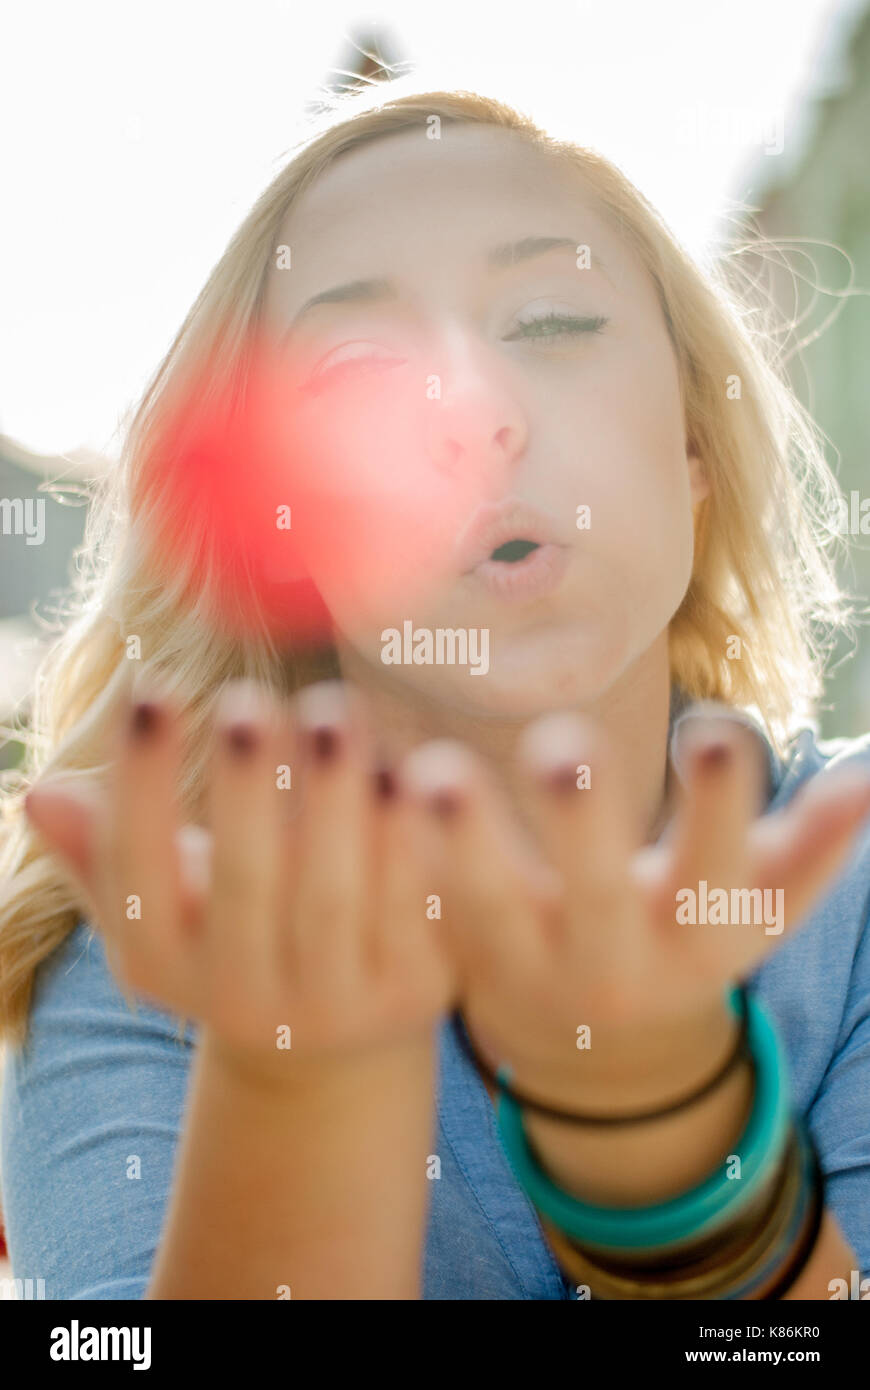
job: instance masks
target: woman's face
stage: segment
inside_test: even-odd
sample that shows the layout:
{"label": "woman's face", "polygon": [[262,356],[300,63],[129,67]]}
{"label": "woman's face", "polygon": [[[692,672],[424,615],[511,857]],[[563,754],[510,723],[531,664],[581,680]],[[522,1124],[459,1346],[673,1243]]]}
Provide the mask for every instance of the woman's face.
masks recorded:
{"label": "woman's face", "polygon": [[701,467],[688,453],[676,362],[653,283],[576,173],[508,130],[444,125],[440,139],[429,139],[426,127],[373,142],[340,158],[296,201],[281,231],[291,266],[270,271],[265,326],[288,343],[294,433],[309,478],[293,520],[298,542],[342,638],[384,678],[470,713],[530,717],[549,708],[592,704],[660,647],[691,578],[694,507],[707,490]]}

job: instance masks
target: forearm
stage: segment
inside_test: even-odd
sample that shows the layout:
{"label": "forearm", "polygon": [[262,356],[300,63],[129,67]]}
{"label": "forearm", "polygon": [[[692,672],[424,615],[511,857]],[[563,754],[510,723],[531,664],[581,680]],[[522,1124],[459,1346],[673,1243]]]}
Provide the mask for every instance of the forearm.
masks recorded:
{"label": "forearm", "polygon": [[425,1160],[431,1146],[434,1039],[428,1035],[418,1042],[326,1063],[293,1060],[292,1080],[271,1082],[249,1075],[204,1040],[196,1059],[186,1125],[179,1149],[173,1191],[147,1297],[154,1299],[276,1299],[285,1285],[294,1299],[419,1299],[427,1194]]}

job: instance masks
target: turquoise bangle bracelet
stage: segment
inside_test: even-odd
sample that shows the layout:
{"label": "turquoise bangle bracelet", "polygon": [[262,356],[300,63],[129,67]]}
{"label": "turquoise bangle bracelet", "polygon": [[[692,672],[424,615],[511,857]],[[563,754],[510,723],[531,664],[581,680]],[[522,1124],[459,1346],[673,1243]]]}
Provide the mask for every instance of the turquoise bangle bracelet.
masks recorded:
{"label": "turquoise bangle bracelet", "polygon": [[[790,1118],[790,1090],[787,1063],[776,1028],[759,1001],[750,993],[746,994],[749,1013],[748,1045],[755,1065],[755,1089],[752,1109],[743,1133],[732,1148],[741,1159],[741,1178],[728,1178],[723,1165],[706,1180],[672,1200],[644,1207],[605,1207],[586,1203],[559,1188],[539,1166],[530,1148],[523,1127],[522,1108],[505,1092],[500,1092],[497,1104],[498,1127],[504,1148],[516,1176],[535,1207],[565,1234],[588,1245],[625,1251],[676,1246],[709,1233],[744,1209],[784,1150]],[[728,997],[733,1009],[735,993],[732,989]]]}

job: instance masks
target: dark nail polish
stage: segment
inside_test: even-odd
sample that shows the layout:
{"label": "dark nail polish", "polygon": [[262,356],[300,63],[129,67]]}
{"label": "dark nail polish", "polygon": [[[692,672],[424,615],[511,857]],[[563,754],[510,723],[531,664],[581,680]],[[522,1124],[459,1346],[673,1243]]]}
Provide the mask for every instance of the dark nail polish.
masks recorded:
{"label": "dark nail polish", "polygon": [[551,791],[560,795],[577,789],[577,773],[574,765],[564,764],[553,768],[546,775],[546,784]]}
{"label": "dark nail polish", "polygon": [[380,768],[375,771],[374,776],[375,794],[380,801],[388,801],[394,799],[397,794],[398,788],[395,776],[389,768]]}
{"label": "dark nail polish", "polygon": [[311,730],[310,737],[311,749],[316,760],[323,763],[330,761],[336,756],[339,746],[338,731],[332,726],[320,726]]}
{"label": "dark nail polish", "polygon": [[255,730],[250,724],[239,722],[233,724],[227,729],[226,734],[228,745],[234,753],[245,756],[253,752],[257,742],[257,736]]}
{"label": "dark nail polish", "polygon": [[709,745],[702,750],[699,757],[702,766],[706,769],[721,769],[729,762],[731,754],[731,750],[728,744],[723,742],[716,742]]}
{"label": "dark nail polish", "polygon": [[153,735],[157,729],[160,717],[159,709],[153,702],[143,701],[135,704],[132,710],[130,718],[130,731],[136,738],[144,738]]}
{"label": "dark nail polish", "polygon": [[448,789],[441,789],[432,795],[430,799],[430,807],[438,817],[444,820],[452,819],[459,812],[461,805],[461,799],[455,791]]}

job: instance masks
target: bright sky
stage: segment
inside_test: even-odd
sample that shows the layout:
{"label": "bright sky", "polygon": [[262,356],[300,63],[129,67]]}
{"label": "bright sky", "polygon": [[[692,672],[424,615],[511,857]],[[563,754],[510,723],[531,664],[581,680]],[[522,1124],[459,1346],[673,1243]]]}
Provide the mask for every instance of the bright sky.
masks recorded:
{"label": "bright sky", "polygon": [[852,23],[858,0],[486,0],[385,0],[369,9],[341,0],[60,0],[32,0],[6,9],[0,124],[6,135],[0,161],[5,210],[0,223],[0,430],[34,451],[51,453],[83,448],[117,452],[117,423],[138,396],[227,241],[296,138],[297,118],[316,88],[345,57],[350,36],[364,17],[379,24],[399,59],[435,68],[440,79],[506,96],[561,134],[598,148],[621,165],[698,255],[732,198],[752,202],[765,176],[787,166],[801,148],[806,97],[837,81],[837,35]]}

